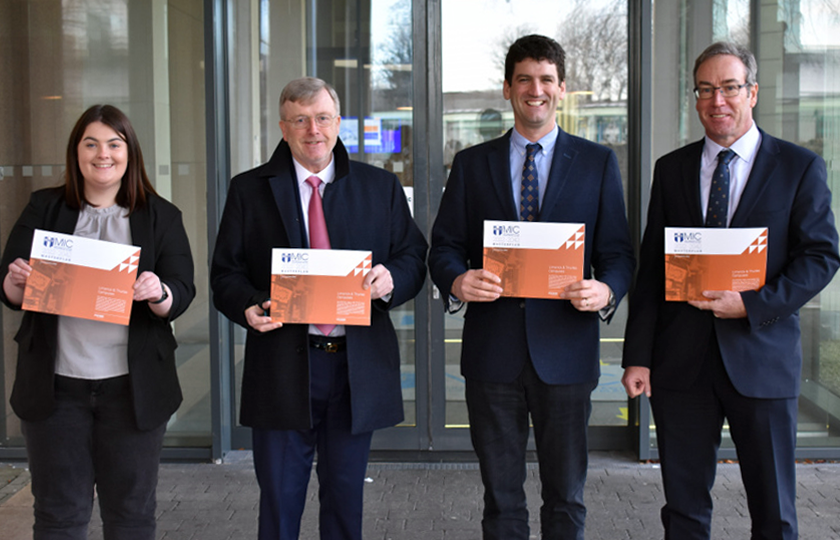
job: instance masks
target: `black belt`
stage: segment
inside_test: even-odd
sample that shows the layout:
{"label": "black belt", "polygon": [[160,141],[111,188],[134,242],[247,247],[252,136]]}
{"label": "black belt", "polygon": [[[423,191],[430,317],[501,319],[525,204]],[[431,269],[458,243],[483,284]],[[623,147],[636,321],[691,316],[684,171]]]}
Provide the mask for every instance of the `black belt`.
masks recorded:
{"label": "black belt", "polygon": [[343,351],[346,349],[346,336],[339,336],[331,337],[309,334],[309,343],[311,347],[330,353],[335,353]]}

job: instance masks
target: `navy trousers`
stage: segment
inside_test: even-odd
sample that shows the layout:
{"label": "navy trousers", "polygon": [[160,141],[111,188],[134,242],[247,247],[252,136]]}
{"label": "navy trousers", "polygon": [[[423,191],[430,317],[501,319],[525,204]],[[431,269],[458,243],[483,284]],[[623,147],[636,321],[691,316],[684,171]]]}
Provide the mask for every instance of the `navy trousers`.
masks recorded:
{"label": "navy trousers", "polygon": [[542,538],[556,540],[583,540],[586,511],[583,496],[588,463],[587,429],[591,408],[591,394],[598,381],[574,385],[549,385],[542,382],[529,361],[513,383],[492,383],[466,380],[466,393],[472,442],[478,456],[485,493],[482,527],[484,540],[527,540],[530,534],[524,483],[526,479],[526,449],[529,433],[529,414],[533,425],[537,450],[543,502],[540,512]]}
{"label": "navy trousers", "polygon": [[31,476],[31,487],[34,498],[34,540],[87,540],[95,490],[98,493],[104,540],[155,540],[156,491],[160,456],[166,424],[147,432],[136,429],[128,376],[102,380],[83,380],[56,376],[56,409],[48,419],[36,422],[22,421],[22,430],[25,438]]}
{"label": "navy trousers", "polygon": [[750,538],[754,540],[795,540],[798,536],[795,502],[795,456],[797,409],[797,399],[756,399],[743,396],[734,388],[723,364],[715,337],[709,347],[710,352],[698,379],[689,389],[677,391],[654,386],[651,403],[655,421],[666,504],[660,512],[667,540],[708,540],[711,535],[712,504],[711,491],[715,479],[717,458],[724,418],[728,419],[730,431],[737,453],[752,523]]}
{"label": "navy trousers", "polygon": [[317,472],[319,483],[319,527],[321,540],[361,540],[364,481],[370,449],[372,433],[352,434],[350,400],[346,351],[331,353],[310,347],[310,372],[312,428],[308,430],[284,430],[252,429],[255,471],[260,488],[259,540],[297,540],[314,456],[317,451]]}

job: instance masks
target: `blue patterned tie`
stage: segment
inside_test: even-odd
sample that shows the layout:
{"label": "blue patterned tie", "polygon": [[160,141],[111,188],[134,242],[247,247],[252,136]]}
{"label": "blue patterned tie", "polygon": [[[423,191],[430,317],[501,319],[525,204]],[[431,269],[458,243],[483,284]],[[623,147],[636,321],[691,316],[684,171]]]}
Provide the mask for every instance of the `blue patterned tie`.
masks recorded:
{"label": "blue patterned tie", "polygon": [[705,226],[716,228],[726,228],[728,215],[730,175],[729,164],[736,155],[734,151],[728,149],[720,152],[718,156],[718,164],[713,174],[706,215]]}
{"label": "blue patterned tie", "polygon": [[526,145],[526,158],[523,167],[521,186],[520,213],[520,220],[525,221],[536,221],[538,216],[539,206],[539,190],[538,173],[535,162],[535,156],[541,149],[540,143]]}

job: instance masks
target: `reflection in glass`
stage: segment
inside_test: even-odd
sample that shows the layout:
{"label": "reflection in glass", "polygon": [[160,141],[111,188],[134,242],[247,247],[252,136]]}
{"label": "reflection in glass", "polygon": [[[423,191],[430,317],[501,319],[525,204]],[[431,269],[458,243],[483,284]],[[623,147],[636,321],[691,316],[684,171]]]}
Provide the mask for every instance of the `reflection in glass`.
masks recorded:
{"label": "reflection in glass", "polygon": [[[351,158],[391,171],[400,179],[411,204],[413,199],[412,122],[413,106],[411,1],[407,0],[334,0],[326,10],[324,4],[304,4],[287,0],[261,0],[257,9],[248,3],[233,3],[231,24],[234,34],[230,55],[231,135],[232,174],[236,174],[267,161],[280,139],[278,102],[280,92],[288,81],[303,76],[314,76],[324,79],[335,87],[341,101],[340,138],[347,148]],[[399,338],[406,425],[414,425],[416,417],[415,394],[415,330],[414,301],[391,311],[391,317]],[[244,332],[236,328],[235,362],[237,418],[243,356]]]}
{"label": "reflection in glass", "polygon": [[[832,205],[836,217],[840,208],[837,195],[840,191],[840,149],[837,124],[840,112],[835,96],[840,85],[840,1],[804,0],[781,4],[777,16],[779,24],[766,29],[762,27],[759,37],[759,100],[757,120],[760,127],[775,135],[815,151],[825,159],[828,170],[828,184],[834,194]],[[798,446],[840,446],[840,331],[840,278],[836,277],[832,283],[800,311],[803,349],[803,367],[798,429]],[[763,58],[781,58],[781,74],[762,73]],[[770,31],[783,28],[782,35]]]}
{"label": "reflection in glass", "polygon": [[[565,131],[608,146],[616,152],[627,194],[627,19],[626,2],[618,0],[582,1],[560,3],[547,0],[516,0],[487,2],[479,0],[447,0],[442,3],[442,34],[444,129],[444,176],[448,174],[454,155],[460,150],[502,135],[513,126],[513,114],[509,103],[503,99],[504,59],[509,45],[519,37],[533,32],[554,37],[566,50],[566,98],[560,102],[557,113],[558,123]],[[593,395],[592,425],[627,425],[626,395],[620,383],[622,371],[620,365],[627,308],[622,304],[610,324],[601,327],[601,380]],[[447,427],[464,427],[468,424],[464,395],[464,381],[460,374],[460,356],[463,313],[445,317],[445,386],[446,400],[445,423]]]}
{"label": "reflection in glass", "polygon": [[[727,40],[750,46],[758,62],[759,99],[753,115],[759,127],[768,133],[812,150],[823,157],[827,165],[829,186],[834,194],[832,206],[837,217],[840,188],[840,140],[838,133],[840,110],[835,97],[840,87],[840,1],[806,0],[758,5],[747,0],[730,0],[726,2],[714,1],[712,6],[713,20],[711,40]],[[803,362],[797,444],[801,448],[838,447],[840,443],[840,281],[836,276],[832,283],[800,310]],[[690,141],[698,139],[703,135],[694,111],[694,98],[690,93],[694,58],[707,43],[696,51],[682,55],[680,68],[665,85],[663,77],[654,89],[656,108],[654,112],[654,158]],[[658,43],[686,42],[687,34],[676,38],[671,34],[675,27],[687,32],[685,24],[674,24],[685,16],[658,4],[656,8]],[[668,66],[674,61],[672,48],[654,45],[656,66]],[[682,129],[677,137],[670,136],[674,127],[669,124],[669,115],[683,119],[695,129],[691,137]],[[722,446],[733,447],[725,425]],[[681,99],[674,100],[678,88],[686,89]],[[655,447],[655,432],[651,426],[651,446]],[[658,120],[656,112],[661,110],[665,112]],[[756,35],[750,35],[750,27],[755,27]],[[750,12],[750,6],[755,6],[758,11]],[[670,104],[679,102],[679,110]]]}
{"label": "reflection in glass", "polygon": [[[114,104],[129,116],[142,145],[147,171],[157,192],[180,207],[196,264],[195,282],[198,294],[188,311],[173,324],[179,347],[175,354],[185,401],[169,422],[165,446],[210,446],[210,375],[208,337],[207,267],[199,262],[207,259],[204,81],[203,1],[183,0],[176,3],[141,0],[80,0],[71,2],[47,1],[0,2],[0,16],[4,30],[0,34],[0,62],[7,68],[0,80],[0,94],[4,107],[0,119],[0,198],[4,206],[0,218],[0,236],[5,242],[14,219],[20,214],[32,191],[62,183],[65,146],[73,123],[88,106],[98,103]],[[3,377],[10,389],[17,352],[13,337],[21,315],[3,310]],[[1,445],[22,446],[20,427],[4,395],[4,419],[0,421]]]}

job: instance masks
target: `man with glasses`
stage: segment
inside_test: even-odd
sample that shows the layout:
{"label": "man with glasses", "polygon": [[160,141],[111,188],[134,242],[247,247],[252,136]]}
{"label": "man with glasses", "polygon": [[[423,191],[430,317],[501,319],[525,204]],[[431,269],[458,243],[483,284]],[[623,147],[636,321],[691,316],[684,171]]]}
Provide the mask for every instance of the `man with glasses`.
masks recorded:
{"label": "man with glasses", "polygon": [[[666,539],[679,540],[709,539],[711,535],[712,499],[711,495],[723,423],[726,418],[738,456],[752,522],[751,539],[794,539],[798,536],[795,503],[795,453],[798,397],[802,359],[798,310],[827,285],[839,266],[838,239],[831,207],[824,160],[815,153],[771,136],[757,127],[751,113],[757,102],[756,61],[747,49],[730,43],[714,43],[697,58],[694,69],[696,108],[705,131],[705,138],[662,157],[656,163],[636,287],[632,295],[625,338],[623,383],[630,397],[647,394],[653,410],[666,503],[661,513]],[[703,291],[704,301],[678,302],[665,300],[664,227],[705,227],[768,228],[766,283],[758,291]]]}
{"label": "man with glasses", "polygon": [[[282,139],[268,163],[235,177],[231,182],[213,256],[211,278],[215,305],[226,317],[247,329],[240,411],[241,424],[252,428],[254,464],[260,489],[259,540],[297,540],[314,456],[316,452],[320,510],[319,529],[323,540],[361,540],[363,489],[372,431],[403,421],[399,345],[388,311],[413,298],[424,285],[426,242],[413,220],[401,185],[393,173],[351,160],[339,138],[340,106],[336,91],[321,79],[305,78],[289,82],[280,97]],[[370,326],[280,324],[270,320],[271,249],[284,247],[363,250],[372,252],[372,269],[362,282],[372,298]]]}

